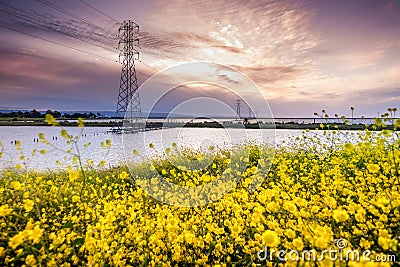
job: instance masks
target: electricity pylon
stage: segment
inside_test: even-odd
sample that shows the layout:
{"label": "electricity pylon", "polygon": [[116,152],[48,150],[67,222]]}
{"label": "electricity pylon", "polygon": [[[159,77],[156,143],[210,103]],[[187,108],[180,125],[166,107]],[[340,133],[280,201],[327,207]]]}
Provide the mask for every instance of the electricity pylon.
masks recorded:
{"label": "electricity pylon", "polygon": [[236,112],[239,120],[240,118],[241,120],[241,112],[240,107],[241,109],[241,104],[242,104],[240,99],[236,100]]}
{"label": "electricity pylon", "polygon": [[120,40],[118,46],[120,51],[119,58],[121,63],[121,56],[122,58],[122,71],[121,75],[118,99],[116,114],[116,118],[124,117],[123,122],[125,127],[137,128],[143,126],[139,95],[137,77],[135,67],[135,60],[139,60],[139,53],[137,50],[139,46],[139,25],[130,20],[124,20],[119,29],[119,36]]}

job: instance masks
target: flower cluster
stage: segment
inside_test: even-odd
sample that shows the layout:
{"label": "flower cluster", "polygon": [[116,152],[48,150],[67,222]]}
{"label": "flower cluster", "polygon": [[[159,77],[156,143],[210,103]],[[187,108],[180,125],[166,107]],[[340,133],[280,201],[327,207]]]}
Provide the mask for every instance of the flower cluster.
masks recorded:
{"label": "flower cluster", "polygon": [[[280,148],[276,151],[270,170],[261,186],[254,192],[248,190],[247,178],[264,165],[252,163],[257,157],[247,159],[247,168],[238,185],[221,199],[200,207],[176,207],[158,202],[130,179],[129,171],[124,167],[108,169],[69,169],[65,171],[41,173],[4,170],[0,178],[0,265],[51,266],[174,266],[198,265],[205,266],[255,266],[260,263],[270,266],[284,264],[289,266],[308,265],[334,266],[341,265],[390,266],[389,262],[333,262],[327,258],[319,262],[279,261],[275,256],[273,261],[259,262],[257,252],[267,247],[279,250],[303,250],[320,251],[334,246],[334,239],[348,239],[348,246],[343,249],[370,250],[372,255],[387,254],[399,255],[400,242],[400,143],[396,132],[360,132],[356,142],[346,143],[339,132],[327,134],[320,138],[305,133],[302,138],[293,141],[293,145]],[[152,166],[170,181],[182,185],[193,186],[217,180],[228,164],[225,155],[215,159],[204,173],[179,172],[162,160]],[[148,163],[137,163],[136,168],[149,168]],[[199,154],[193,154],[200,161]]]}

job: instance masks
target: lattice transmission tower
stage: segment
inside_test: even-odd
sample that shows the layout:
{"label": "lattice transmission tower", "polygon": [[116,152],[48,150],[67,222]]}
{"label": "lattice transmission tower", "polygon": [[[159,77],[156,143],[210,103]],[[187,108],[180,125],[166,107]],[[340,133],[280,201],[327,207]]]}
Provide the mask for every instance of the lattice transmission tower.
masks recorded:
{"label": "lattice transmission tower", "polygon": [[237,99],[239,100],[236,100],[236,107],[237,119],[241,119],[241,108],[242,102],[241,104],[241,99]]}
{"label": "lattice transmission tower", "polygon": [[120,50],[119,59],[122,64],[122,68],[116,114],[117,119],[123,117],[124,127],[130,126],[137,127],[142,124],[142,118],[139,95],[137,77],[135,67],[135,60],[139,60],[139,53],[137,49],[139,48],[139,25],[130,20],[124,20],[119,29],[119,36],[120,40],[117,48]]}

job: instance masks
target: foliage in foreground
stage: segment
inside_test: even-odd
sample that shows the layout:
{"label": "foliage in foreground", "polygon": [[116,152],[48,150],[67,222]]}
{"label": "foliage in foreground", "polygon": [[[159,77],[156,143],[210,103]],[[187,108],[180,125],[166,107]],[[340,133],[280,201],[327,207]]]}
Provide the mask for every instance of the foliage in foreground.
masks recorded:
{"label": "foliage in foreground", "polygon": [[[0,265],[94,266],[110,266],[231,265],[247,266],[259,263],[269,265],[284,264],[275,256],[261,263],[256,254],[266,246],[270,249],[290,251],[313,250],[317,252],[334,247],[334,240],[341,239],[348,242],[344,250],[372,251],[369,258],[373,259],[377,255],[399,255],[400,219],[400,185],[399,166],[400,162],[399,139],[396,133],[385,131],[378,134],[362,131],[356,144],[343,142],[335,138],[338,133],[320,138],[306,134],[293,141],[293,145],[278,149],[269,172],[262,185],[256,192],[249,193],[245,179],[231,192],[218,201],[201,207],[182,208],[161,204],[150,197],[131,181],[128,172],[124,167],[105,170],[71,168],[65,172],[29,173],[8,169],[0,174]],[[326,255],[323,261],[287,261],[286,265],[358,265],[391,265],[387,263],[331,260]],[[213,171],[197,177],[195,182],[208,182],[216,179],[226,165],[222,158],[213,162]],[[173,181],[191,178],[182,174],[178,179],[168,163],[161,162],[157,167],[163,175]],[[250,162],[245,177],[257,167],[257,162]],[[251,157],[250,161],[257,161],[257,157]]]}

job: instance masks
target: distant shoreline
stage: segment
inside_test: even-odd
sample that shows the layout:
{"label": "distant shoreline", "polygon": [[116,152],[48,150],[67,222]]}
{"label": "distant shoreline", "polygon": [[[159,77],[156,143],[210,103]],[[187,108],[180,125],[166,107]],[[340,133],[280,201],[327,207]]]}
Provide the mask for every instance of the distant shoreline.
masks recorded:
{"label": "distant shoreline", "polygon": [[[367,126],[363,124],[354,124],[332,123],[325,124],[315,123],[302,124],[296,123],[275,123],[274,125],[261,123],[260,124],[254,123],[247,124],[239,123],[227,123],[221,124],[214,122],[183,123],[172,123],[151,122],[146,125],[147,128],[155,128],[168,127],[172,128],[177,127],[200,128],[241,128],[245,127],[247,129],[283,129],[304,130],[308,129],[313,130],[317,129],[322,130],[363,130],[367,128]],[[50,126],[44,120],[22,121],[10,121],[0,120],[0,126],[16,126],[14,127],[23,126]],[[86,122],[84,127],[107,127],[111,128],[119,125],[114,122]],[[76,127],[78,123],[74,122],[59,121],[59,126],[66,127]],[[374,130],[381,130],[381,128],[373,129],[370,124],[367,129]],[[385,129],[393,129],[392,125],[388,125]]]}

